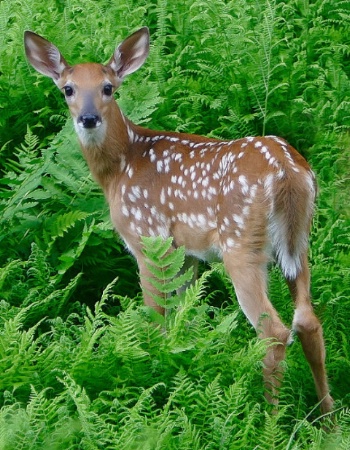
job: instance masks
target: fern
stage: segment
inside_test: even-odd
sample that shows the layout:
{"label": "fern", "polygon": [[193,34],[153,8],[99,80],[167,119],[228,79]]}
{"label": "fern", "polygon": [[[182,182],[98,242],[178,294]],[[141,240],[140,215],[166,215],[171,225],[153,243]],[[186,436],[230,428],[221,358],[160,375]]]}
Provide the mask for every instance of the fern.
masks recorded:
{"label": "fern", "polygon": [[23,263],[21,261],[17,260],[13,260],[4,266],[4,267],[0,268],[0,290],[2,298],[3,299],[7,297],[6,292],[7,289],[5,288],[6,280],[14,273],[20,269],[21,269]]}
{"label": "fern", "polygon": [[75,225],[77,221],[85,219],[89,216],[89,213],[81,211],[70,211],[55,218],[49,221],[48,226],[51,238],[51,245],[54,241],[57,237],[62,237],[67,230]]}
{"label": "fern", "polygon": [[86,449],[95,449],[100,448],[106,443],[104,429],[104,424],[95,412],[90,409],[90,401],[84,389],[77,385],[73,379],[68,375],[63,375],[65,376],[58,379],[64,386],[68,395],[72,400],[75,406],[82,436],[81,443]]}
{"label": "fern", "polygon": [[285,439],[283,431],[278,423],[281,419],[285,411],[282,408],[277,415],[266,415],[266,419],[265,424],[263,431],[259,437],[259,444],[258,448],[263,450],[271,450],[275,449],[284,448],[283,446]]}
{"label": "fern", "polygon": [[[180,247],[174,250],[170,251],[172,247],[172,238],[164,240],[160,237],[155,238],[151,237],[142,237],[144,248],[143,252],[146,258],[146,265],[151,275],[148,280],[155,289],[161,294],[168,294],[181,288],[193,278],[193,268],[188,269],[185,273],[181,274],[179,272],[184,263],[185,253],[184,248]],[[170,308],[173,302],[164,300],[164,296],[153,294],[154,299],[159,305]]]}
{"label": "fern", "polygon": [[226,405],[225,404],[223,398],[223,393],[220,384],[220,375],[218,375],[212,382],[208,384],[203,392],[201,392],[199,396],[196,400],[198,410],[198,415],[197,419],[200,426],[202,427],[208,422],[219,418]]}
{"label": "fern", "polygon": [[28,266],[27,275],[31,280],[31,284],[36,288],[40,289],[44,289],[50,278],[51,273],[51,269],[48,264],[44,253],[39,249],[37,245],[33,243],[32,246],[32,251],[30,256],[28,260]]}
{"label": "fern", "polygon": [[196,390],[194,383],[188,376],[182,367],[177,374],[173,377],[171,390],[168,401],[165,407],[165,411],[169,411],[174,407],[180,410],[181,408],[189,414],[194,407],[195,398],[198,393]]}
{"label": "fern", "polygon": [[208,330],[209,326],[206,322],[206,314],[208,309],[206,305],[200,306],[200,300],[204,293],[204,288],[208,275],[206,272],[203,276],[187,289],[185,295],[180,301],[177,308],[173,313],[169,315],[167,323],[168,335],[169,342],[174,353],[180,353],[195,348],[198,341],[204,330]]}
{"label": "fern", "polygon": [[253,64],[257,69],[252,68],[254,75],[258,74],[247,87],[253,91],[262,121],[262,135],[265,135],[267,122],[273,118],[284,116],[284,112],[276,110],[270,113],[270,97],[277,91],[285,90],[289,86],[284,81],[276,84],[272,81],[277,78],[279,72],[287,66],[282,60],[278,61],[275,55],[276,51],[281,45],[284,39],[276,40],[276,28],[284,25],[282,18],[277,16],[277,4],[273,1],[267,1],[262,15],[261,26],[261,31],[257,29],[257,34],[253,41],[258,48],[258,52],[253,60]]}
{"label": "fern", "polygon": [[37,343],[34,336],[37,329],[40,325],[40,321],[27,331],[22,331],[22,323],[26,313],[26,309],[22,309],[13,317],[3,322],[0,338],[0,367],[2,375],[0,383],[0,390],[15,388],[13,389],[19,389],[28,387],[31,379],[36,376],[36,370],[34,362],[37,354]]}
{"label": "fern", "polygon": [[[151,121],[151,115],[155,112],[162,100],[159,93],[156,83],[147,82],[140,86],[135,80],[134,83],[130,82],[121,88],[120,93],[120,98],[117,102],[123,111],[134,123],[141,124],[145,124]],[[139,101],[140,97],[142,98],[142,102]]]}

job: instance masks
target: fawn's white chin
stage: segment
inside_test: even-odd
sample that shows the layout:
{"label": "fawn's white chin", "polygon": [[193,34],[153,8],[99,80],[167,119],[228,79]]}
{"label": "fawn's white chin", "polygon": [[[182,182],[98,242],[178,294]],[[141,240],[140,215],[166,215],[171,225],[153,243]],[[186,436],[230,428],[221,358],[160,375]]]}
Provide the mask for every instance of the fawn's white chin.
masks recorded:
{"label": "fawn's white chin", "polygon": [[83,146],[89,147],[94,146],[100,146],[104,142],[106,134],[106,127],[103,122],[99,121],[94,128],[86,128],[80,123],[74,121],[75,129],[81,142]]}

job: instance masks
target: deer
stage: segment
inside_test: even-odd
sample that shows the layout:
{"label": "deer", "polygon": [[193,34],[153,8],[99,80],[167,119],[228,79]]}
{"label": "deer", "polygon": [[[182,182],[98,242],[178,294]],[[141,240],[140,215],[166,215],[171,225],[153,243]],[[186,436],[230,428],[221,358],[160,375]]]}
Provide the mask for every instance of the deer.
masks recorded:
{"label": "deer", "polygon": [[[101,187],[108,203],[113,226],[137,261],[144,303],[163,315],[164,307],[155,302],[154,295],[161,295],[150,281],[151,276],[143,251],[142,236],[160,236],[165,239],[172,237],[172,248],[184,246],[189,262],[193,259],[207,261],[220,259],[232,281],[239,306],[259,337],[268,343],[263,363],[263,376],[265,395],[268,402],[276,406],[283,375],[283,362],[294,333],[298,336],[313,377],[321,413],[326,414],[332,412],[333,402],[329,389],[325,364],[325,348],[322,326],[314,311],[310,296],[310,272],[308,258],[309,235],[315,205],[316,185],[314,173],[302,155],[284,139],[276,136],[246,137],[230,141],[171,131],[158,131],[135,125],[122,113],[113,95],[126,77],[137,70],[144,64],[150,49],[150,35],[148,27],[142,27],[119,44],[107,64],[87,63],[69,65],[56,46],[32,31],[24,31],[25,52],[28,62],[40,73],[51,78],[64,95],[71,115],[82,152],[94,178]],[[293,298],[294,314],[291,329],[284,324],[268,297],[268,265],[273,259],[280,268]]]}

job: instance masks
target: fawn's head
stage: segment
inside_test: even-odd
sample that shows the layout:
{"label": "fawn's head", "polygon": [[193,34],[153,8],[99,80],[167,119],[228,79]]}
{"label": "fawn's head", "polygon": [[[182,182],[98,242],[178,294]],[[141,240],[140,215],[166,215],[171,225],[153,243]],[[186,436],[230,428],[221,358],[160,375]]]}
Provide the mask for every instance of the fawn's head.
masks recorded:
{"label": "fawn's head", "polygon": [[105,65],[94,63],[87,63],[70,66],[66,61],[56,46],[40,36],[30,31],[25,31],[24,38],[26,56],[31,65],[39,72],[53,79],[58,88],[63,92],[72,116],[76,130],[83,143],[103,140],[106,134],[107,120],[111,103],[114,103],[113,94],[120,85],[125,77],[140,68],[149,54],[149,32],[147,27],[143,27],[124,40],[116,49],[109,62]]}

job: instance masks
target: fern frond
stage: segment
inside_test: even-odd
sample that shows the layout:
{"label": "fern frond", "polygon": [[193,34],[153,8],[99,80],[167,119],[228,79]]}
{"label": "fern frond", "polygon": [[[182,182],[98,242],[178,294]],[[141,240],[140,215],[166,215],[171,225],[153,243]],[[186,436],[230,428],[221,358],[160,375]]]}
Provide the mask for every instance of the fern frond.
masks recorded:
{"label": "fern frond", "polygon": [[200,392],[200,394],[196,400],[198,410],[197,417],[198,422],[203,425],[213,418],[221,415],[225,409],[225,405],[223,397],[223,392],[219,382],[222,375],[218,374],[212,382],[207,385],[204,391]]}
{"label": "fern frond", "polygon": [[[150,121],[153,114],[159,106],[162,101],[157,84],[153,82],[144,82],[140,87],[140,84],[135,82],[134,84],[129,82],[125,89],[120,89],[120,98],[118,102],[123,112],[129,118],[135,123],[140,124],[144,124]],[[124,90],[127,90],[127,94],[124,94]],[[142,102],[139,101],[140,97],[142,98]]]}
{"label": "fern frond", "polygon": [[175,406],[180,406],[191,411],[194,398],[197,394],[197,390],[192,380],[189,378],[184,369],[180,369],[178,373],[173,377],[171,391],[166,405],[164,410],[168,411]]}
{"label": "fern frond", "polygon": [[209,272],[205,272],[202,276],[187,288],[184,296],[180,298],[176,308],[167,318],[167,339],[172,349],[172,353],[179,353],[184,352],[195,347],[196,343],[202,338],[204,329],[208,332],[209,325],[206,322],[206,313],[208,306],[206,305],[201,306],[199,305],[205,289]]}
{"label": "fern frond", "polygon": [[[143,252],[146,258],[146,265],[151,275],[148,280],[157,290],[161,294],[168,294],[180,289],[193,278],[193,268],[187,270],[182,274],[179,273],[184,263],[185,255],[185,251],[183,247],[172,249],[172,237],[165,240],[160,237],[142,237],[144,248]],[[162,295],[154,295],[155,301],[165,307],[170,306],[172,302],[164,300]]]}
{"label": "fern frond", "polygon": [[36,357],[38,344],[35,338],[35,332],[42,322],[38,322],[34,327],[30,328],[26,331],[23,330],[22,325],[27,312],[24,307],[13,317],[3,322],[2,329],[0,336],[0,368],[2,375],[0,382],[0,390],[11,389],[11,386],[18,388],[25,386],[29,386],[30,381],[36,371],[34,363]]}
{"label": "fern frond", "polygon": [[65,388],[67,393],[74,403],[77,412],[77,416],[83,437],[81,442],[85,449],[94,449],[98,448],[95,442],[99,442],[101,446],[107,443],[105,439],[106,434],[104,431],[105,425],[101,419],[92,409],[90,400],[84,389],[75,382],[68,374],[64,374],[63,377],[58,378]]}
{"label": "fern frond", "polygon": [[269,110],[269,101],[274,92],[287,88],[289,86],[285,81],[276,83],[272,80],[277,76],[277,72],[286,67],[286,64],[282,61],[277,61],[274,55],[274,51],[285,39],[280,39],[276,41],[276,30],[278,26],[282,26],[283,19],[277,15],[277,6],[275,1],[267,0],[264,10],[261,25],[261,29],[254,40],[259,52],[254,63],[258,69],[259,79],[254,78],[249,88],[254,92],[255,99],[263,122],[262,129],[262,135],[265,135],[266,126],[269,119],[276,116],[276,111],[272,116]]}
{"label": "fern frond", "polygon": [[28,260],[28,268],[27,273],[32,282],[35,287],[40,288],[44,288],[48,282],[50,278],[51,273],[51,269],[48,264],[46,256],[42,250],[33,242],[31,249],[31,254]]}
{"label": "fern frond", "polygon": [[67,271],[77,260],[80,256],[84,249],[94,229],[94,221],[89,225],[85,223],[83,229],[81,236],[81,240],[76,247],[72,247],[70,248],[60,255],[59,260],[61,261],[58,267],[58,274],[62,275],[67,272]]}
{"label": "fern frond", "polygon": [[264,428],[261,433],[259,437],[260,443],[260,448],[263,450],[269,450],[273,448],[281,448],[281,446],[285,440],[283,429],[280,427],[279,422],[285,414],[285,409],[281,408],[276,415],[270,415],[265,412],[265,419]]}
{"label": "fern frond", "polygon": [[0,268],[0,292],[2,292],[2,296],[4,293],[4,285],[7,279],[12,273],[16,271],[21,267],[23,266],[23,262],[19,260],[14,260],[12,261],[11,261],[7,264],[4,267]]}
{"label": "fern frond", "polygon": [[73,227],[77,222],[86,219],[90,214],[84,211],[69,211],[69,212],[53,216],[47,222],[48,230],[51,235],[51,239],[54,240],[58,237],[62,237],[67,232],[69,228]]}
{"label": "fern frond", "polygon": [[132,360],[133,363],[140,362],[147,360],[149,356],[148,352],[143,349],[142,342],[140,341],[138,328],[140,321],[135,320],[137,315],[132,310],[128,310],[120,314],[118,322],[115,325],[113,332],[116,338],[115,349],[120,358],[127,360],[130,365]]}

